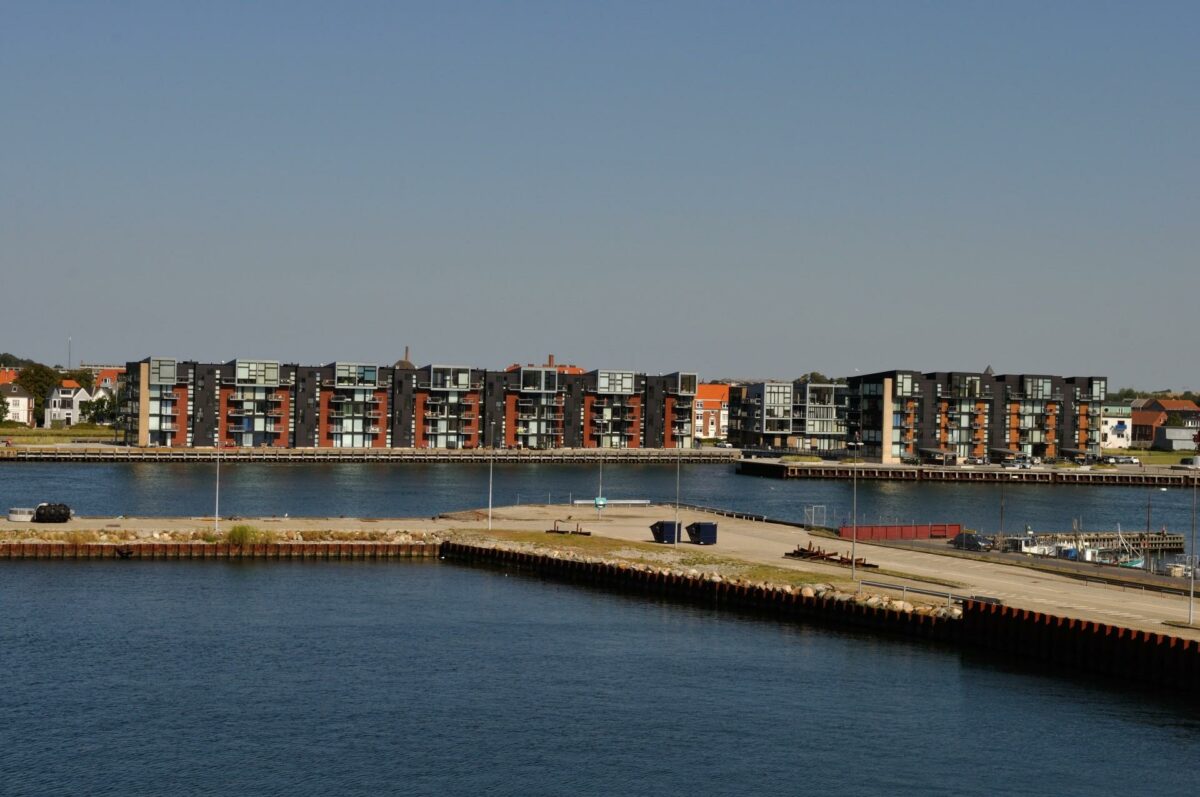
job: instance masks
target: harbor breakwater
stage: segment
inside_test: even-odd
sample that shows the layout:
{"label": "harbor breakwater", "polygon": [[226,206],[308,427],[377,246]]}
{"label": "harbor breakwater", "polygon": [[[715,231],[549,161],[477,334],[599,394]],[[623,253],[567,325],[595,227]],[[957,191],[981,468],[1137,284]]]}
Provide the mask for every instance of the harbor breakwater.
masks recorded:
{"label": "harbor breakwater", "polygon": [[584,555],[569,551],[533,549],[515,543],[431,540],[420,542],[274,542],[243,545],[197,542],[70,543],[58,542],[0,542],[0,560],[255,560],[443,559],[457,564],[487,566],[603,589],[650,595],[724,610],[768,616],[784,621],[846,627],[987,651],[1024,663],[1034,662],[1063,673],[1094,672],[1140,685],[1200,692],[1200,644],[1196,640],[1041,613],[967,598],[960,607],[917,605],[885,595],[840,590],[829,584],[778,585],[725,578],[715,574]]}
{"label": "harbor breakwater", "polygon": [[450,561],[493,565],[603,588],[637,592],[725,609],[771,616],[779,619],[857,628],[988,651],[1027,663],[1031,660],[1068,674],[1088,672],[1119,678],[1133,684],[1200,692],[1200,642],[1169,635],[1056,616],[967,598],[960,608],[916,606],[881,595],[839,591],[828,585],[783,586],[740,581],[646,565],[608,562],[591,557],[528,552],[501,545],[485,545],[445,542],[441,554]]}

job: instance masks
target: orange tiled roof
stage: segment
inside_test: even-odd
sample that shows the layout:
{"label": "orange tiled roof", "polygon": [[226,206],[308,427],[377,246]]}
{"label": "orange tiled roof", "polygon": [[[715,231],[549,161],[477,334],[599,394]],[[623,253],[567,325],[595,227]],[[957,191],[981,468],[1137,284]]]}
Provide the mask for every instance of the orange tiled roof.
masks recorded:
{"label": "orange tiled roof", "polygon": [[1132,424],[1136,426],[1154,426],[1161,425],[1166,419],[1166,413],[1156,410],[1133,410],[1131,420]]}
{"label": "orange tiled roof", "polygon": [[70,389],[78,389],[82,386],[75,380],[71,379],[65,379],[61,381],[60,387]]}
{"label": "orange tiled roof", "polygon": [[0,385],[8,384],[15,381],[19,375],[20,371],[19,369],[11,368],[0,368]]}
{"label": "orange tiled roof", "polygon": [[1194,402],[1190,400],[1176,399],[1158,399],[1154,402],[1163,410],[1169,412],[1176,412],[1180,411],[1187,412],[1200,412],[1200,407]]}
{"label": "orange tiled roof", "polygon": [[113,368],[111,369],[101,369],[96,375],[94,384],[97,386],[105,386],[115,388],[118,378],[125,373],[125,369],[121,368]]}
{"label": "orange tiled roof", "polygon": [[696,399],[700,401],[728,402],[729,398],[729,385],[716,383],[700,383],[697,388]]}

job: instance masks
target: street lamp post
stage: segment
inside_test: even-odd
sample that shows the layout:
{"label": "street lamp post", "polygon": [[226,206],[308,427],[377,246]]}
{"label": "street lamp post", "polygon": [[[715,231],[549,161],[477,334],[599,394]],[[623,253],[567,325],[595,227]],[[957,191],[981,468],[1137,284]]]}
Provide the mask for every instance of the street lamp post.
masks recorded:
{"label": "street lamp post", "polygon": [[860,434],[856,432],[855,441],[851,444],[855,450],[852,462],[852,539],[851,566],[852,580],[856,580],[856,552],[857,530],[857,475],[858,453],[862,446]]}
{"label": "street lamp post", "polygon": [[1189,605],[1188,622],[1189,626],[1193,624],[1194,616],[1195,573],[1198,561],[1196,551],[1197,511],[1197,482],[1200,478],[1196,473],[1192,475],[1193,488],[1193,499],[1191,532],[1189,594]]}
{"label": "street lamp post", "polygon": [[682,453],[677,451],[676,464],[676,490],[674,520],[674,527],[673,544],[677,547],[680,535],[679,518],[680,484],[680,472]]}
{"label": "street lamp post", "polygon": [[495,439],[494,433],[495,429],[495,421],[493,420],[490,425],[491,432],[490,436],[491,438],[489,446],[489,469],[488,492],[488,530],[492,530],[493,492],[493,479],[494,461]]}
{"label": "street lamp post", "polygon": [[214,517],[214,536],[219,535],[219,499],[220,477],[220,455],[221,445],[219,423],[218,418],[218,425],[216,445],[216,467],[215,490]]}

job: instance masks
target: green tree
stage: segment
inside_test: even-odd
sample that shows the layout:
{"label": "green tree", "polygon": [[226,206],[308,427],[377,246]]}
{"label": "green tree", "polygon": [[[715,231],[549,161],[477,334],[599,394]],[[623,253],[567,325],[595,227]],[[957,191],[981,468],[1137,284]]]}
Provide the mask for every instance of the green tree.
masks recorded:
{"label": "green tree", "polygon": [[0,423],[4,422],[8,419],[9,409],[8,403],[6,399],[0,397]]}
{"label": "green tree", "polygon": [[105,424],[113,421],[116,413],[114,402],[104,395],[92,401],[82,402],[80,406],[82,417],[87,422],[97,424]]}
{"label": "green tree", "polygon": [[19,368],[35,364],[35,361],[30,360],[18,357],[9,353],[5,352],[0,354],[0,367],[5,368]]}
{"label": "green tree", "polygon": [[1182,417],[1178,412],[1173,412],[1168,414],[1165,425],[1171,427],[1180,427],[1184,425]]}
{"label": "green tree", "polygon": [[29,393],[34,403],[34,416],[35,424],[40,426],[43,422],[46,398],[49,394],[61,381],[61,375],[53,369],[41,364],[36,363],[23,368],[15,381]]}

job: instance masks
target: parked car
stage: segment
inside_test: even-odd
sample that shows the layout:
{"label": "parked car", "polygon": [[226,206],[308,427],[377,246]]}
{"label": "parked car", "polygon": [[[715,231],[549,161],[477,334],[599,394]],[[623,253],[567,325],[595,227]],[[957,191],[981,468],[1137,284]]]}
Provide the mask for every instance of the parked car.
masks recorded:
{"label": "parked car", "polygon": [[994,547],[994,539],[971,532],[962,532],[950,540],[949,544],[954,548],[967,551],[982,552],[991,551]]}

